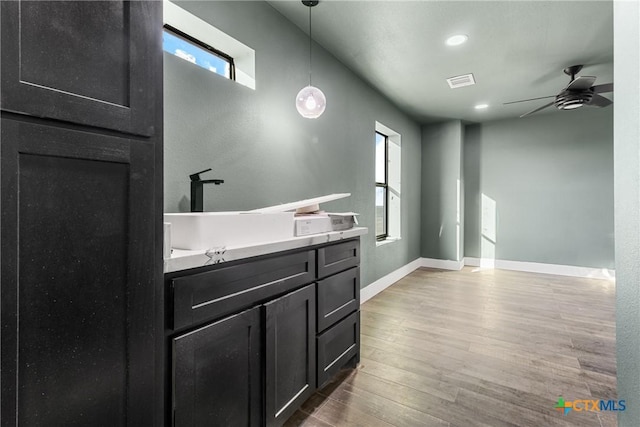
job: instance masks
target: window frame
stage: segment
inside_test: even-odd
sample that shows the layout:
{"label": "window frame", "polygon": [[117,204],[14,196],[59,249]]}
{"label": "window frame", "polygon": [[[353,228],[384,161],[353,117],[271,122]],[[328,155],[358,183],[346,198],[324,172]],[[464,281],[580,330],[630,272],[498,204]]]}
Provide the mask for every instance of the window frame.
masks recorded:
{"label": "window frame", "polygon": [[[163,24],[163,31],[168,31],[190,43],[207,51],[212,54],[228,62],[229,64],[229,80],[236,81],[236,70],[234,58],[226,53],[217,49],[178,29],[169,24]],[[215,73],[213,73],[219,75],[221,74]]]}
{"label": "window frame", "polygon": [[[389,170],[388,172],[389,142],[389,136],[381,132],[376,130],[374,135],[381,135],[384,139],[384,182],[378,182],[376,179],[375,188],[384,188],[384,217],[383,221],[384,229],[384,233],[380,234],[376,234],[376,241],[381,241],[386,240],[389,236],[388,223],[389,215],[389,191],[388,178]],[[374,138],[374,142],[378,139],[376,138]],[[376,157],[376,164],[378,159]]]}

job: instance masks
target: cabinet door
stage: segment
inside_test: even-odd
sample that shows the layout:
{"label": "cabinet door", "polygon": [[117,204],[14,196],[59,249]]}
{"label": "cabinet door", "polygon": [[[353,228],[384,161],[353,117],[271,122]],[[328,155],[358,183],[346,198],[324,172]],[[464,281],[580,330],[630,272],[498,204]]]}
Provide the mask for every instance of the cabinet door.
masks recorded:
{"label": "cabinet door", "polygon": [[7,111],[147,136],[155,133],[155,110],[161,108],[162,92],[154,89],[162,83],[161,40],[161,5],[154,1],[1,1],[2,53],[2,110]]}
{"label": "cabinet door", "polygon": [[33,425],[149,426],[154,424],[155,364],[154,329],[157,303],[153,272],[156,268],[154,176],[154,144],[119,137],[96,134],[16,120],[1,119],[2,238],[1,243],[1,349],[2,411],[3,425]]}
{"label": "cabinet door", "polygon": [[316,386],[315,376],[316,360],[315,320],[316,316],[315,283],[284,296],[265,305],[266,317],[266,422],[268,426],[282,425],[314,391]]}
{"label": "cabinet door", "polygon": [[173,340],[173,397],[174,425],[178,427],[243,426],[261,426],[262,403],[261,398],[261,324],[260,307],[252,309],[216,322],[179,337]]}

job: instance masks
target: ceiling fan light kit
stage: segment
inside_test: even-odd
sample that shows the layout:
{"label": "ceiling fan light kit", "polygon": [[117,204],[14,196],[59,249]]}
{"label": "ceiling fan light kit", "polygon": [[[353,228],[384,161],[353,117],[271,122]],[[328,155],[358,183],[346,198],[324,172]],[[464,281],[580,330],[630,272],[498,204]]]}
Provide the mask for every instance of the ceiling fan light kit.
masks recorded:
{"label": "ceiling fan light kit", "polygon": [[587,104],[592,100],[594,93],[588,90],[581,92],[574,92],[566,90],[556,96],[554,104],[558,109],[565,110],[575,109]]}
{"label": "ceiling fan light kit", "polygon": [[583,67],[583,65],[575,65],[566,68],[562,71],[571,78],[570,82],[559,94],[543,97],[505,103],[509,104],[554,97],[554,101],[537,108],[520,116],[521,118],[542,110],[554,105],[559,110],[570,110],[579,108],[584,106],[605,107],[613,103],[612,101],[598,94],[601,93],[613,92],[613,83],[592,86],[596,79],[594,76],[582,76],[576,77],[576,75]]}

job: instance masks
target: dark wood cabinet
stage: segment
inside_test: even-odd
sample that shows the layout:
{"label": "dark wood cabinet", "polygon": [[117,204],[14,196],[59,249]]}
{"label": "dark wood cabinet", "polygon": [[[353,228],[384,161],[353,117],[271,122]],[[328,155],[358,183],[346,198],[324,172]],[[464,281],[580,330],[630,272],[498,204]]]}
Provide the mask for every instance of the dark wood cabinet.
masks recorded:
{"label": "dark wood cabinet", "polygon": [[[128,418],[135,425],[152,420],[153,410],[147,395],[153,393],[155,308],[154,269],[153,223],[144,219],[154,217],[153,175],[144,170],[154,156],[154,144],[136,142],[123,138],[88,133],[17,120],[2,119],[2,184],[3,188],[2,245],[2,356],[3,406],[3,418],[12,414],[29,426],[50,422],[62,425],[125,425]],[[149,239],[146,245],[139,245],[130,239],[134,237]],[[132,199],[141,203],[135,211],[128,208]]]}
{"label": "dark wood cabinet", "polygon": [[317,326],[318,332],[323,331],[351,313],[359,309],[360,301],[360,280],[359,267],[353,267],[353,268],[318,281],[317,288]]}
{"label": "dark wood cabinet", "polygon": [[312,284],[265,304],[266,321],[265,325],[266,395],[266,426],[277,426],[283,424],[314,391],[316,386],[316,340],[315,336],[316,324],[316,286]]}
{"label": "dark wood cabinet", "polygon": [[212,426],[262,426],[262,384],[261,317],[260,308],[257,307],[213,323],[173,339],[173,360],[172,369],[174,425],[179,426],[207,427]]}
{"label": "dark wood cabinet", "polygon": [[2,110],[145,136],[157,135],[162,123],[156,122],[156,113],[162,103],[161,78],[162,67],[161,37],[162,20],[158,12],[162,7],[155,1],[2,1]]}
{"label": "dark wood cabinet", "polygon": [[353,312],[334,326],[320,334],[317,339],[317,346],[318,350],[317,355],[318,360],[317,371],[317,375],[318,387],[322,386],[346,364],[353,359],[353,366],[359,361],[360,325],[359,312]]}
{"label": "dark wood cabinet", "polygon": [[[355,367],[359,359],[359,238],[345,240],[165,274],[167,365],[174,367],[166,376],[166,388],[173,391],[167,405],[174,410],[167,412],[167,424],[182,427],[218,425],[249,426],[280,426],[324,383],[344,367]],[[321,269],[318,264],[321,260],[329,269]],[[254,395],[258,386],[260,395]]]}
{"label": "dark wood cabinet", "polygon": [[0,189],[2,197],[0,224],[2,239],[0,244],[1,394],[2,425],[129,426],[161,425],[164,412],[162,394],[162,325],[162,101],[161,3],[154,2],[92,2],[2,1],[1,8],[2,77],[1,84]]}
{"label": "dark wood cabinet", "polygon": [[303,251],[285,255],[225,266],[214,270],[172,279],[171,285],[173,300],[173,329],[177,330],[233,313],[253,305],[258,301],[266,301],[289,290],[312,282],[315,277],[315,251]]}
{"label": "dark wood cabinet", "polygon": [[[316,378],[316,296],[315,285],[311,284],[248,310],[199,327],[192,331],[172,338],[171,351],[172,426],[281,426],[291,415],[315,390]],[[269,260],[279,264],[277,258]],[[174,281],[177,286],[182,283]]]}
{"label": "dark wood cabinet", "polygon": [[360,259],[360,252],[359,241],[347,241],[318,249],[318,270],[317,274],[319,278],[326,277],[345,270],[352,267],[359,265]]}

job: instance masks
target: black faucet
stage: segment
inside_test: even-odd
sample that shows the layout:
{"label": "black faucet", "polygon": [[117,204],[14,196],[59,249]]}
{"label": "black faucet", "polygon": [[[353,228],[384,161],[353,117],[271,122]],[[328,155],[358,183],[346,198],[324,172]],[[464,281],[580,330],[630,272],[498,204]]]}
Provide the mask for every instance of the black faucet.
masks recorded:
{"label": "black faucet", "polygon": [[200,178],[200,174],[213,170],[210,168],[190,175],[191,183],[191,212],[203,212],[203,185],[211,183],[218,185],[224,183],[224,180],[219,179],[201,180]]}

